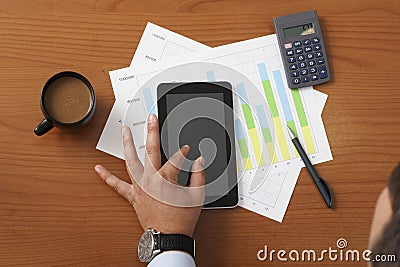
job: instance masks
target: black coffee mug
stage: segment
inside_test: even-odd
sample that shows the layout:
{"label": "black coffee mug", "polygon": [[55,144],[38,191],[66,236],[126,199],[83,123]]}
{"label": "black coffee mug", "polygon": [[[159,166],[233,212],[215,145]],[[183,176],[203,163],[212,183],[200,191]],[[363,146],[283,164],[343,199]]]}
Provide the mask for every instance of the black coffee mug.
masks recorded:
{"label": "black coffee mug", "polygon": [[94,90],[89,81],[82,75],[78,73],[70,71],[66,71],[55,74],[45,84],[42,90],[40,100],[40,104],[42,112],[45,117],[34,130],[35,135],[41,136],[46,133],[54,127],[70,129],[85,125],[93,117],[96,105],[96,98]]}

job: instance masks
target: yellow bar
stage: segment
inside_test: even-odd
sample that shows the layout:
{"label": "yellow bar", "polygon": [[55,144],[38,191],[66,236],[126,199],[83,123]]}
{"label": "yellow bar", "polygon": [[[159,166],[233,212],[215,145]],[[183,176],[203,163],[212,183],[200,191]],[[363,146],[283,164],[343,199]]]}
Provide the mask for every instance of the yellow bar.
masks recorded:
{"label": "yellow bar", "polygon": [[316,150],[311,133],[310,127],[307,125],[302,127],[303,136],[305,141],[305,144],[308,154],[315,154],[316,152]]}
{"label": "yellow bar", "polygon": [[275,146],[273,142],[268,142],[267,144],[266,142],[266,147],[268,152],[269,158],[271,163],[275,163],[278,162],[278,158],[276,153],[275,152]]}
{"label": "yellow bar", "polygon": [[286,140],[281,122],[279,117],[273,117],[274,124],[277,138],[283,160],[287,160],[290,159],[290,154]]}
{"label": "yellow bar", "polygon": [[245,170],[248,170],[253,169],[251,159],[249,158],[244,158],[243,161]]}
{"label": "yellow bar", "polygon": [[298,152],[293,143],[292,144],[292,148],[294,151],[296,159],[297,158],[301,157],[300,156]]}
{"label": "yellow bar", "polygon": [[256,129],[257,128],[253,128],[248,130],[253,149],[258,166],[263,166],[265,165],[265,161],[262,152],[262,150],[258,135]]}

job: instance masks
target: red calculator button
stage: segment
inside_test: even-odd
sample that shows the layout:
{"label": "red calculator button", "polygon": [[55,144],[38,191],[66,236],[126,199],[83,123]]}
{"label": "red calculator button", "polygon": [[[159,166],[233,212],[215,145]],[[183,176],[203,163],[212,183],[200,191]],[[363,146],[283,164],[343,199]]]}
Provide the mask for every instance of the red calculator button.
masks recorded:
{"label": "red calculator button", "polygon": [[292,47],[292,43],[286,43],[285,45],[284,43],[284,48],[287,49],[291,49]]}

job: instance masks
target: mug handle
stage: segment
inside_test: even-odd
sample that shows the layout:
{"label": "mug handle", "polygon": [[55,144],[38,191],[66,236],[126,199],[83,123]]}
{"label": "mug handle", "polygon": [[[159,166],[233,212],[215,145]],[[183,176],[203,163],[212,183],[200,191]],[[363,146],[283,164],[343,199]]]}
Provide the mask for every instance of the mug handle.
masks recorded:
{"label": "mug handle", "polygon": [[38,136],[40,136],[46,133],[54,127],[53,123],[49,120],[46,118],[44,118],[37,126],[34,130],[34,133]]}

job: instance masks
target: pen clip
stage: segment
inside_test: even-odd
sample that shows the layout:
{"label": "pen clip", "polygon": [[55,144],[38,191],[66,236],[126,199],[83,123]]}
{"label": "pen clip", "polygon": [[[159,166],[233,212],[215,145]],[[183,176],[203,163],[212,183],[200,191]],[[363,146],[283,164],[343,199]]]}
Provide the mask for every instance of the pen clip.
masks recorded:
{"label": "pen clip", "polygon": [[321,184],[325,189],[329,196],[329,201],[330,202],[326,203],[329,208],[332,208],[333,202],[333,196],[330,186],[328,184],[323,178],[319,177],[320,179]]}

